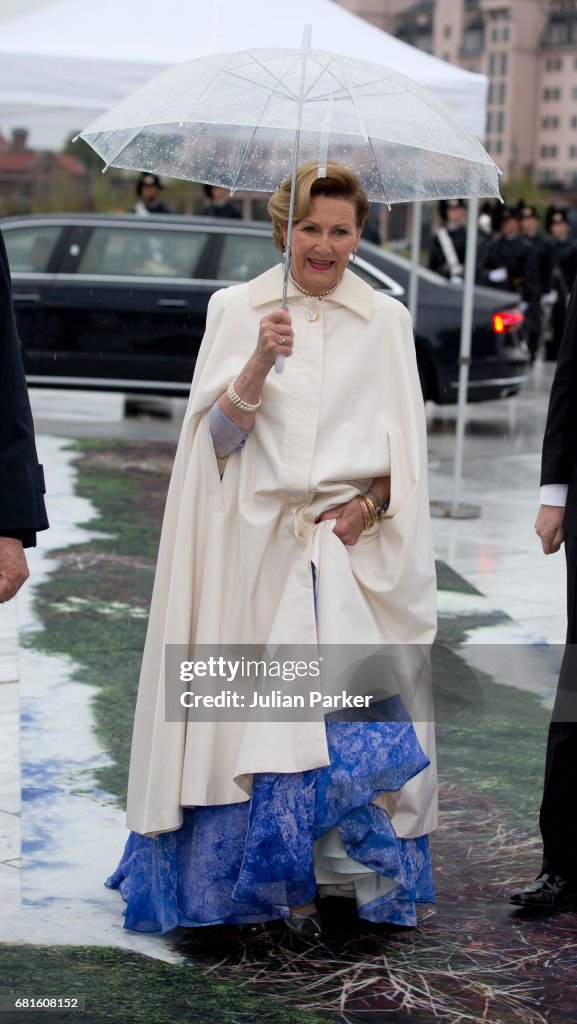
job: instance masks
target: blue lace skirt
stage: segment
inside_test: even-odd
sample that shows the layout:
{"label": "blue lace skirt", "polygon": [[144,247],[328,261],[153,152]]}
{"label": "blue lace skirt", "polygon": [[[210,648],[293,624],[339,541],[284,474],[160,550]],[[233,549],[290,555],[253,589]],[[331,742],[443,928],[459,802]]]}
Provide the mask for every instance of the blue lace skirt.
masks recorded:
{"label": "blue lace skirt", "polygon": [[380,721],[352,721],[335,712],[326,718],[329,766],[292,774],[263,773],[254,776],[251,799],[238,804],[185,808],[182,827],[153,839],[131,832],[118,868],[105,884],[119,889],[126,903],[124,928],[163,933],[180,926],[256,923],[287,917],[291,906],[299,906],[315,899],[317,884],[315,869],[315,843],[334,829],[340,850],[381,885],[357,889],[358,916],[367,920],[409,926],[416,924],[415,905],[435,901],[427,836],[403,840],[396,835],[387,812],[372,802],[379,793],[397,790],[429,764],[399,698],[389,698],[381,708]]}

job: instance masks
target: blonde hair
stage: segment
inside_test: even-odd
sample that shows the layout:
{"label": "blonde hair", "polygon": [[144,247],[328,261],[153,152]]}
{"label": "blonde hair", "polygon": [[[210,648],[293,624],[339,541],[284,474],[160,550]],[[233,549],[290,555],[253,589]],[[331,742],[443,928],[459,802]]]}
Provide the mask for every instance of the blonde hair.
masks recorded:
{"label": "blonde hair", "polygon": [[[318,162],[312,161],[299,165],[296,174],[295,196],[293,224],[309,215],[312,197],[319,195],[345,199],[351,202],[355,207],[357,227],[361,229],[369,211],[368,199],[356,172],[342,165],[332,162],[326,164],[326,177],[318,178]],[[278,187],[269,200],[267,207],[273,223],[273,238],[275,246],[282,251],[284,247],[284,232],[289,220],[290,197],[292,176],[288,176]]]}

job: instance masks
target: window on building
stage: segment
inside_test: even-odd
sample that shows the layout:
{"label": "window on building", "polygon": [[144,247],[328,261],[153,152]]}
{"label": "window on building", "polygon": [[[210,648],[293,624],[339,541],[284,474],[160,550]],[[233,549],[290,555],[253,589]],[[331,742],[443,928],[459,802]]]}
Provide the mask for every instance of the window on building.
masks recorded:
{"label": "window on building", "polygon": [[493,103],[493,84],[494,83],[490,82],[488,87],[487,98],[487,104],[490,105]]}
{"label": "window on building", "polygon": [[569,154],[570,158],[574,159],[577,158],[577,145],[571,145],[569,148]]}
{"label": "window on building", "polygon": [[499,138],[496,142],[495,149],[495,154],[499,156],[502,152],[502,142]]}
{"label": "window on building", "polygon": [[491,132],[492,130],[492,120],[493,118],[492,111],[487,111],[486,122],[486,132],[487,134]]}
{"label": "window on building", "polygon": [[[560,88],[556,88],[548,87],[543,90],[543,98],[545,101],[558,100],[561,98],[561,92]],[[574,98],[577,98],[577,89],[574,89]]]}
{"label": "window on building", "polygon": [[496,66],[496,54],[492,53],[489,56],[489,75],[492,76],[495,74]]}
{"label": "window on building", "polygon": [[502,133],[504,129],[504,115],[503,111],[499,111],[497,118],[497,122],[496,129],[497,132]]}
{"label": "window on building", "polygon": [[499,103],[504,105],[506,96],[506,83],[502,81],[499,85]]}
{"label": "window on building", "polygon": [[499,32],[497,28],[493,28],[491,32],[491,42],[498,42]]}
{"label": "window on building", "polygon": [[545,63],[545,69],[548,71],[557,71],[562,70],[563,63],[561,58],[548,58]]}
{"label": "window on building", "polygon": [[461,55],[478,54],[482,52],[485,43],[484,30],[484,22],[477,7],[475,8],[474,17],[464,25],[460,50]]}
{"label": "window on building", "polygon": [[444,38],[450,38],[452,34],[452,25],[448,24],[445,24],[443,32]]}
{"label": "window on building", "polygon": [[487,153],[491,155],[492,149],[492,143],[490,139],[486,139],[484,145],[484,147]]}
{"label": "window on building", "polygon": [[555,129],[559,127],[559,118],[556,116],[546,116],[542,118],[542,129]]}
{"label": "window on building", "polygon": [[508,42],[510,36],[509,29],[510,28],[506,27],[503,30],[502,37],[504,42]]}
{"label": "window on building", "polygon": [[577,87],[573,87],[572,93],[572,97],[573,99],[577,99]]}
{"label": "window on building", "polygon": [[501,55],[500,68],[502,76],[507,74],[507,53]]}
{"label": "window on building", "polygon": [[541,147],[540,154],[541,158],[547,159],[552,158],[556,158],[558,154],[558,147],[551,145],[545,145]]}
{"label": "window on building", "polygon": [[570,120],[570,127],[573,129],[577,129],[577,116],[572,116]]}

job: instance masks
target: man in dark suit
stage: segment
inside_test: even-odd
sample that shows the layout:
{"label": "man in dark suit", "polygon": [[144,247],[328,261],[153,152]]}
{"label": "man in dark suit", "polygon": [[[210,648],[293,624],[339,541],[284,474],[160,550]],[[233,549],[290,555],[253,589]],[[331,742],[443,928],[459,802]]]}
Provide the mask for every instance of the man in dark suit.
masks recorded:
{"label": "man in dark suit", "polygon": [[567,313],[566,325],[552,388],[542,452],[541,502],[535,526],[546,555],[558,551],[564,540],[567,569],[567,637],[556,700],[548,735],[544,789],[540,815],[540,825],[543,841],[543,861],[540,876],[523,889],[512,894],[510,902],[515,906],[535,911],[556,911],[577,904],[577,815],[575,807],[577,788],[577,285],[573,289]]}
{"label": "man in dark suit", "polygon": [[36,532],[48,527],[43,495],[44,489],[43,473],[36,454],[33,424],[12,303],[11,286],[8,261],[3,239],[0,233],[0,603],[11,600],[28,577],[28,570],[24,548],[36,545]]}

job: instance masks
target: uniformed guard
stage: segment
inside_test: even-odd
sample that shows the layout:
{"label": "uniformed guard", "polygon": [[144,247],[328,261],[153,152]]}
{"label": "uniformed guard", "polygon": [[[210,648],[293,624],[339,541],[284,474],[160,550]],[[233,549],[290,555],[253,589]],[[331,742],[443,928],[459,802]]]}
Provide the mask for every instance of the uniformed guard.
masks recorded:
{"label": "uniformed guard", "polygon": [[553,268],[552,275],[552,288],[555,296],[551,313],[551,331],[545,350],[546,360],[556,360],[564,330],[566,309],[570,293],[577,274],[577,243],[570,235],[570,224],[567,210],[560,207],[550,206],[546,213],[545,226],[550,238]]}
{"label": "uniformed guard", "polygon": [[[539,215],[536,207],[521,200],[519,206],[521,232],[534,248],[537,266],[538,294],[533,300],[534,309],[533,314],[534,327],[529,333],[528,344],[533,359],[538,351],[543,323],[543,312],[548,312],[554,298],[552,291],[553,254],[550,239],[539,231]],[[548,314],[545,319],[549,319]]]}
{"label": "uniformed guard", "polygon": [[159,177],[155,174],[144,172],[139,177],[136,186],[136,190],[138,199],[129,212],[142,216],[147,216],[151,214],[169,214],[173,212],[162,200],[162,193],[164,186]]}
{"label": "uniformed guard", "polygon": [[429,254],[429,268],[455,283],[463,283],[467,233],[466,226],[467,208],[463,199],[440,200],[438,210],[443,223],[434,233]]}
{"label": "uniformed guard", "polygon": [[[539,287],[536,253],[531,243],[520,234],[520,214],[518,208],[504,205],[496,208],[494,212],[494,236],[480,254],[477,272],[478,283],[506,291],[515,291],[519,295],[521,308],[525,316],[524,332],[527,343],[531,337],[539,337],[540,324]],[[531,354],[534,359],[536,348]]]}

